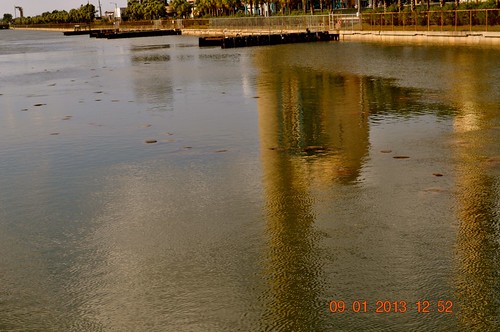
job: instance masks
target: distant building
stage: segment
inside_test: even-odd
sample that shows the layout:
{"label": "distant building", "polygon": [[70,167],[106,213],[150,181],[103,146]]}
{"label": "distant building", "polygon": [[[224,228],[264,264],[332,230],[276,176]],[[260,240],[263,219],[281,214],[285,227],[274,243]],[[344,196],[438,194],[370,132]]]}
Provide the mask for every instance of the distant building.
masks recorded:
{"label": "distant building", "polygon": [[113,11],[105,11],[104,16],[106,18],[110,20],[114,20],[115,16],[115,12]]}

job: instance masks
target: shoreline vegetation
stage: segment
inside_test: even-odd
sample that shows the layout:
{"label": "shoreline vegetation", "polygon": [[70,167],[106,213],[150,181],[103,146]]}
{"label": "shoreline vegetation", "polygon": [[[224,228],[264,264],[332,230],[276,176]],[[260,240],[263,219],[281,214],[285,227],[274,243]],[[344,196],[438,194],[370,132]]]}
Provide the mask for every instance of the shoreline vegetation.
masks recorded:
{"label": "shoreline vegetation", "polygon": [[[116,30],[122,32],[152,30],[181,30],[183,35],[208,36],[226,36],[247,35],[309,31],[327,31],[340,34],[340,40],[367,40],[454,43],[479,44],[500,44],[500,9],[496,8],[498,1],[492,0],[480,3],[443,3],[443,6],[429,6],[430,10],[426,10],[428,3],[422,2],[412,10],[412,6],[401,7],[397,4],[382,6],[372,9],[364,8],[358,14],[355,9],[335,10],[328,13],[319,13],[296,15],[295,11],[288,15],[261,16],[257,15],[236,15],[199,18],[180,19],[169,17],[159,17],[155,19],[139,20],[130,18],[121,20],[97,19],[91,15],[85,16],[85,12],[92,13],[96,9],[91,5],[82,6],[79,11],[80,17],[71,11],[75,17],[79,17],[78,22],[53,22],[33,24],[21,24],[19,17],[11,21],[10,28],[18,29],[64,31],[81,30]],[[25,18],[25,23],[32,22]]]}

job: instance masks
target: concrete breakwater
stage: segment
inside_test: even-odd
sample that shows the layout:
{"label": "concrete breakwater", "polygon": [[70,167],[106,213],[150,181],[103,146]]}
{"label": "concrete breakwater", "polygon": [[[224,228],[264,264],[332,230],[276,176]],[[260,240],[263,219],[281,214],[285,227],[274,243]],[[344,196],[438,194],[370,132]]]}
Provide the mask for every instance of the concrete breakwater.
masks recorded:
{"label": "concrete breakwater", "polygon": [[[345,30],[330,30],[329,34],[339,34],[339,41],[358,41],[381,42],[395,42],[425,44],[453,44],[476,45],[500,45],[500,31],[413,31],[409,30],[405,31],[356,30]],[[214,36],[221,36],[230,37],[254,35],[262,35],[290,33],[303,33],[305,29],[291,29],[271,30],[263,28],[261,29],[233,29],[211,28],[206,29],[190,28],[181,29],[181,34],[185,35],[201,37]],[[30,27],[14,27],[12,29],[21,30],[69,31],[67,29],[37,27],[34,26]]]}

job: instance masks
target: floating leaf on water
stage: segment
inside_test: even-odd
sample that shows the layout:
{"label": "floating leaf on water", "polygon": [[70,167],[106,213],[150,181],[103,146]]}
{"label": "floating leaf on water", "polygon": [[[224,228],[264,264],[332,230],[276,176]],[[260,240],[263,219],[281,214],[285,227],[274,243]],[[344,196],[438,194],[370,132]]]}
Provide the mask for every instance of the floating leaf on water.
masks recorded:
{"label": "floating leaf on water", "polygon": [[379,152],[384,153],[390,153],[393,151],[391,150],[382,150]]}
{"label": "floating leaf on water", "polygon": [[433,173],[434,176],[438,177],[442,177],[444,175],[440,173]]}
{"label": "floating leaf on water", "polygon": [[144,142],[148,144],[153,144],[159,142],[157,140],[153,139],[149,139]]}
{"label": "floating leaf on water", "polygon": [[225,149],[223,149],[215,151],[217,153],[221,153],[229,151]]}
{"label": "floating leaf on water", "polygon": [[408,156],[399,155],[397,156],[393,156],[394,159],[407,159],[411,157]]}
{"label": "floating leaf on water", "polygon": [[55,133],[50,133],[50,135],[55,136],[55,135],[59,135],[59,133],[57,132],[53,132]]}
{"label": "floating leaf on water", "polygon": [[46,105],[45,103],[36,103],[38,104],[34,104],[33,106],[38,107]]}

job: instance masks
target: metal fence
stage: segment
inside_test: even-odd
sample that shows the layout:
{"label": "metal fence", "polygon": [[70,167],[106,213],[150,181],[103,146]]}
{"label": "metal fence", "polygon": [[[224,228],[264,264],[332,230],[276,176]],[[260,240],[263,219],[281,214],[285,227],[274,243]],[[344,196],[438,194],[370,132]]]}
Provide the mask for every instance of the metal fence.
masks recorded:
{"label": "metal fence", "polygon": [[359,28],[365,30],[377,30],[382,31],[393,30],[436,31],[500,31],[500,9],[482,9],[478,10],[426,11],[383,13],[364,13],[362,16],[362,24]]}
{"label": "metal fence", "polygon": [[426,11],[373,13],[351,14],[312,15],[294,16],[251,17],[231,18],[193,19],[178,20],[177,26],[181,28],[216,29],[220,30],[245,31],[249,32],[256,31],[300,31],[308,29],[312,31],[323,31],[328,30],[332,31],[387,30],[403,31],[407,30],[426,31],[500,31],[500,9],[478,9],[476,10]]}
{"label": "metal fence", "polygon": [[208,27],[212,29],[221,29],[254,31],[293,31],[306,31],[306,29],[313,31],[325,31],[330,29],[329,24],[329,15],[314,15],[312,16],[283,16],[261,17],[235,18],[215,18],[209,19],[209,23]]}
{"label": "metal fence", "polygon": [[[477,10],[427,11],[371,13],[351,14],[312,15],[292,16],[252,17],[230,18],[194,19],[173,20],[123,21],[118,24],[95,22],[89,26],[93,29],[107,29],[118,28],[123,31],[132,30],[181,29],[205,29],[241,31],[249,33],[256,32],[304,31],[308,29],[312,31],[357,31],[361,30],[394,31],[493,31],[500,32],[500,9],[479,9]],[[22,26],[17,24],[17,27],[29,27],[73,30],[76,24],[47,24],[43,25]],[[88,23],[81,23],[81,29],[89,29]]]}

